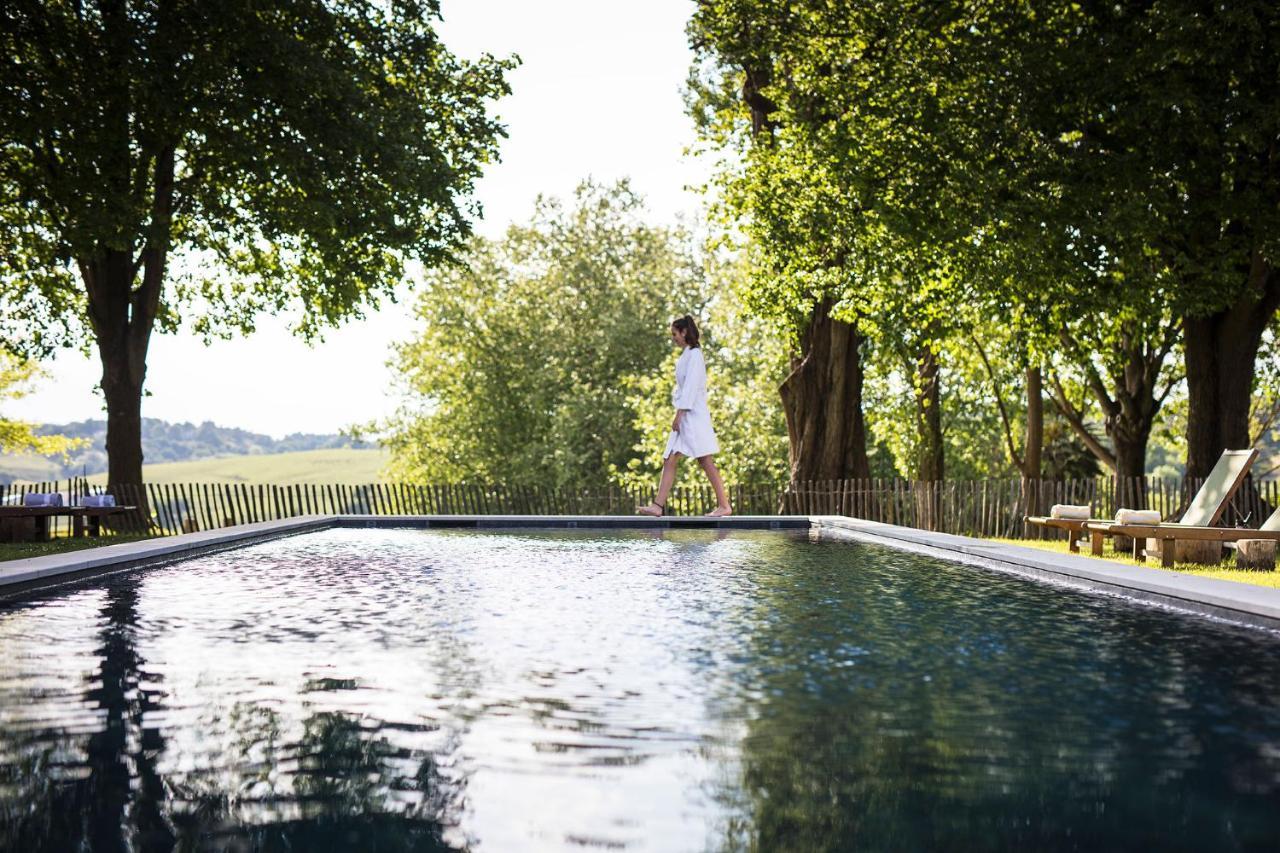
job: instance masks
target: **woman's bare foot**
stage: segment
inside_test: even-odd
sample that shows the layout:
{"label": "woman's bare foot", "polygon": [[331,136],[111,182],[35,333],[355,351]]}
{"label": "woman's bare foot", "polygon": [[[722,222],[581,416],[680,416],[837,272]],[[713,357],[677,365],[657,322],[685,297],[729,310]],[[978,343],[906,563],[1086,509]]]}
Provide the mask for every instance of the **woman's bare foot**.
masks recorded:
{"label": "woman's bare foot", "polygon": [[725,517],[732,514],[732,507],[728,506],[721,506],[707,513],[705,517]]}
{"label": "woman's bare foot", "polygon": [[636,513],[652,517],[659,518],[664,515],[665,507],[655,502],[652,502],[644,506],[636,508]]}

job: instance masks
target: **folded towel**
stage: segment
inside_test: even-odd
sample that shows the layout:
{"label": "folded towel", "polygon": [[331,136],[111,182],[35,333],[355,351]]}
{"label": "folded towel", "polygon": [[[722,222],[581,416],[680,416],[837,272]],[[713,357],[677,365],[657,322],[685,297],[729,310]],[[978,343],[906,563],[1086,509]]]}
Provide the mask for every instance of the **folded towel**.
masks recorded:
{"label": "folded towel", "polygon": [[82,506],[87,507],[112,507],[116,506],[116,501],[113,495],[109,494],[102,494],[98,495],[85,495],[81,502]]}
{"label": "folded towel", "polygon": [[62,495],[59,493],[28,493],[23,495],[23,506],[28,507],[59,507],[63,505]]}
{"label": "folded towel", "polygon": [[1051,507],[1050,518],[1061,519],[1084,520],[1091,518],[1091,507],[1087,505],[1064,505],[1056,504]]}
{"label": "folded towel", "polygon": [[1141,510],[1119,509],[1115,517],[1116,524],[1151,525],[1161,524],[1161,515],[1158,511],[1150,510]]}

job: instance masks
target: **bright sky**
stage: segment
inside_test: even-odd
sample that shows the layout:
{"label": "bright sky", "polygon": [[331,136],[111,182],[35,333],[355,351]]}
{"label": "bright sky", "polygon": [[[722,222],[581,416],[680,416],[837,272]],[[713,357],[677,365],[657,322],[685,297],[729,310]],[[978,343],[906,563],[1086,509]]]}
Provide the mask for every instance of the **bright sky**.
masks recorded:
{"label": "bright sky", "polygon": [[[499,236],[510,222],[528,219],[537,193],[566,196],[588,175],[605,182],[628,176],[647,199],[654,219],[666,221],[701,208],[699,196],[685,188],[705,181],[708,167],[682,154],[693,139],[692,125],[683,112],[681,91],[691,60],[683,29],[693,9],[693,0],[538,0],[443,0],[443,38],[461,56],[518,54],[524,62],[510,77],[513,92],[496,110],[508,129],[500,163],[491,167],[477,189],[486,214],[477,230],[488,236]],[[283,322],[264,316],[252,337],[205,346],[192,334],[152,337],[143,415],[173,421],[205,421],[280,436],[293,432],[331,432],[389,414],[396,407],[387,360],[390,342],[406,339],[413,330],[411,299],[327,335],[314,349],[290,337]],[[36,394],[5,406],[5,416],[49,423],[104,417],[97,361],[69,353],[47,364],[51,377],[41,382]]]}

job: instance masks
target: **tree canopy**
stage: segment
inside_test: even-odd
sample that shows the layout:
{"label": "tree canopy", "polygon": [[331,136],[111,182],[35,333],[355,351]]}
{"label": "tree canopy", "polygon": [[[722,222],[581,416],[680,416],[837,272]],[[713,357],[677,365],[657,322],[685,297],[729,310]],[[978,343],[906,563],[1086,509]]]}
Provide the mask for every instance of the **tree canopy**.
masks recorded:
{"label": "tree canopy", "polygon": [[403,0],[387,4],[350,0],[135,0],[96,4],[19,0],[0,9],[0,218],[0,306],[4,344],[25,354],[42,354],[59,345],[95,342],[102,360],[112,482],[140,480],[139,408],[151,331],[174,329],[183,318],[206,334],[250,330],[259,311],[293,310],[299,333],[309,336],[393,295],[409,259],[431,266],[443,262],[462,244],[479,209],[467,196],[503,132],[488,106],[505,91],[510,60],[462,61],[449,52],[434,30],[438,2]]}
{"label": "tree canopy", "polygon": [[776,412],[760,405],[759,378],[774,373],[761,367],[781,353],[750,324],[732,320],[731,294],[713,292],[732,275],[699,256],[693,236],[683,229],[647,224],[641,199],[625,184],[582,184],[570,204],[543,198],[529,223],[510,227],[502,240],[474,239],[461,264],[432,272],[415,308],[422,328],[415,338],[398,346],[390,366],[402,377],[404,401],[399,414],[383,427],[393,453],[392,474],[411,480],[434,482],[464,481],[598,489],[607,483],[634,485],[651,480],[670,422],[670,393],[673,350],[667,331],[671,320],[688,312],[705,321],[713,412],[735,476],[777,476],[782,424]]}
{"label": "tree canopy", "polygon": [[[1183,341],[1191,406],[1189,456],[1194,474],[1225,445],[1243,446],[1252,378],[1262,331],[1280,304],[1280,280],[1273,274],[1280,194],[1274,162],[1280,123],[1274,56],[1280,41],[1280,12],[1270,3],[1248,2],[1210,8],[1180,0],[1135,5],[1028,3],[708,0],[699,4],[689,29],[697,54],[690,104],[708,146],[727,152],[720,178],[726,208],[760,244],[764,258],[752,300],[761,310],[807,322],[814,300],[828,299],[838,315],[856,318],[874,347],[918,336],[936,353],[950,336],[971,334],[973,318],[996,317],[1018,324],[1031,367],[1076,375],[1091,388],[1113,445],[1110,462],[1120,473],[1141,472],[1146,440],[1160,404],[1180,375],[1165,362]],[[902,291],[926,294],[922,304]]]}

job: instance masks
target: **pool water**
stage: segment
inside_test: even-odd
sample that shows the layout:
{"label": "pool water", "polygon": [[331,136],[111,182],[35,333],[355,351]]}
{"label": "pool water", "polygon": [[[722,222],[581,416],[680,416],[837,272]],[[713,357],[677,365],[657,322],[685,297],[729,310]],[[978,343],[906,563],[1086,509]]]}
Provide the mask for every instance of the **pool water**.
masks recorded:
{"label": "pool water", "polygon": [[1280,640],[1276,635],[1061,589],[883,548],[772,532],[478,532],[334,529],[80,583],[0,606],[0,850],[547,850],[1276,849],[1280,844]]}

